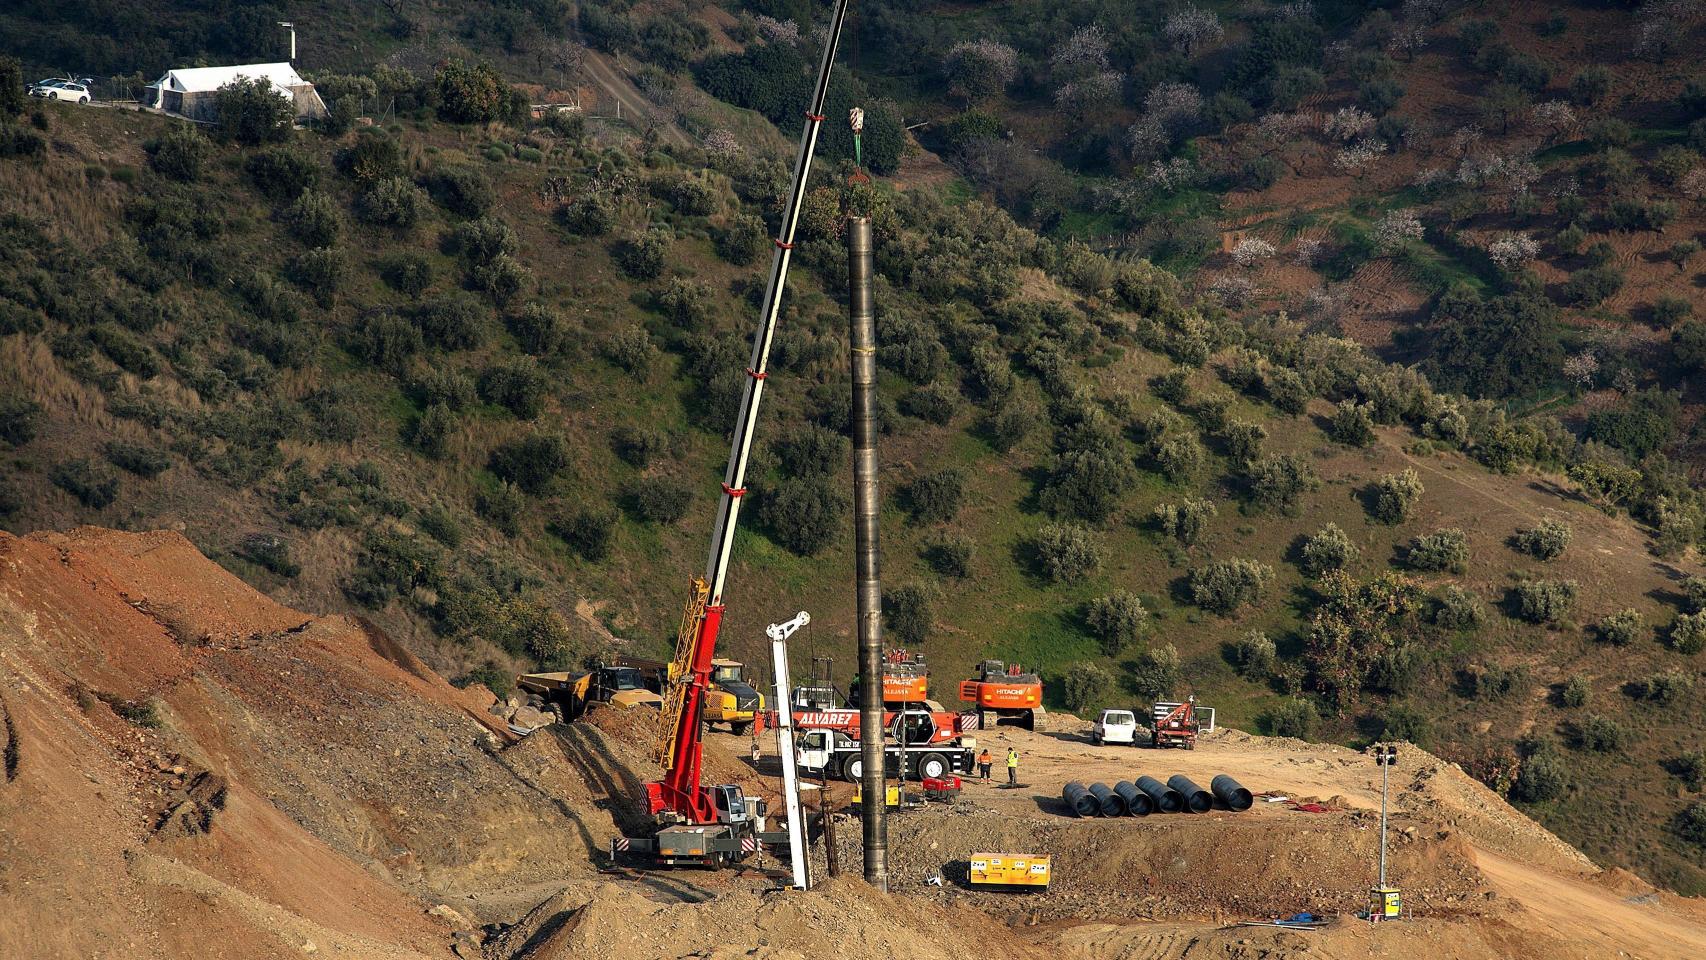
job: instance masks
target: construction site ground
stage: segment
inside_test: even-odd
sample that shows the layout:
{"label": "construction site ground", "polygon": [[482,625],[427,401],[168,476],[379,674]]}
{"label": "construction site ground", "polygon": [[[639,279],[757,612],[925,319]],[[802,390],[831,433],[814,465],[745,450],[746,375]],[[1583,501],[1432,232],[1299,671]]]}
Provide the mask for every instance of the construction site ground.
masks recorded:
{"label": "construction site ground", "polygon": [[[1407,920],[1374,926],[1354,919],[1375,879],[1380,769],[1350,749],[1218,731],[1192,751],[1090,745],[1083,722],[1052,714],[1036,732],[1004,727],[980,732],[980,746],[1020,751],[1020,787],[970,782],[958,802],[896,813],[890,821],[891,892],[883,895],[860,881],[859,822],[845,809],[851,785],[829,785],[842,876],[805,893],[781,890],[776,858],[740,871],[650,870],[609,862],[610,839],[645,826],[633,798],[658,771],[650,759],[656,714],[594,708],[583,721],[513,735],[482,688],[455,689],[401,646],[357,618],[313,616],[278,605],[200,555],[181,535],[84,529],[0,540],[0,956],[42,958],[478,957],[487,960],[689,957],[984,958],[1565,958],[1706,956],[1706,904],[1654,890],[1624,871],[1602,871],[1451,765],[1407,748],[1392,773],[1391,877],[1406,895]],[[1208,780],[1227,772],[1253,791],[1315,801],[1320,813],[1260,801],[1251,811],[1077,820],[1058,799],[1065,780],[1113,782],[1146,774]],[[964,886],[967,856],[986,851],[1051,853],[1055,880],[1047,892],[979,892]],[[777,798],[775,741],[766,733],[754,766],[748,739],[717,732],[707,743],[706,778]],[[1238,925],[1304,911],[1334,919],[1319,931]]]}

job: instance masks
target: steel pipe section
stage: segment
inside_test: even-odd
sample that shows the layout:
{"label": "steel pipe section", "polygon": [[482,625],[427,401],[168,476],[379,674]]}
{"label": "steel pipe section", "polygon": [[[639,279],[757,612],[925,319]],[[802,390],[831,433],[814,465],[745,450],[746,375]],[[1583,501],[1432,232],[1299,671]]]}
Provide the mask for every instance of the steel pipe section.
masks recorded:
{"label": "steel pipe section", "polygon": [[1100,815],[1101,806],[1098,800],[1079,782],[1069,782],[1062,788],[1062,799],[1077,818],[1091,817]]}
{"label": "steel pipe section", "polygon": [[1155,810],[1164,813],[1178,813],[1185,807],[1185,798],[1177,791],[1150,776],[1139,776],[1135,784],[1138,790],[1147,795],[1153,803]]}
{"label": "steel pipe section", "polygon": [[1213,798],[1209,792],[1202,789],[1185,776],[1176,774],[1170,777],[1167,785],[1182,796],[1185,802],[1185,808],[1192,813],[1208,812],[1213,806]]}
{"label": "steel pipe section", "polygon": [[1122,780],[1115,784],[1113,788],[1114,792],[1126,803],[1126,815],[1142,817],[1148,815],[1154,811],[1155,807],[1153,800],[1146,794],[1142,792],[1131,782]]}
{"label": "steel pipe section", "polygon": [[1211,789],[1215,797],[1231,811],[1240,812],[1250,809],[1253,803],[1252,793],[1228,775],[1222,774],[1214,777],[1211,783]]}
{"label": "steel pipe section", "polygon": [[1123,799],[1105,784],[1097,782],[1091,785],[1089,789],[1091,795],[1099,805],[1100,815],[1106,817],[1121,817],[1128,813]]}

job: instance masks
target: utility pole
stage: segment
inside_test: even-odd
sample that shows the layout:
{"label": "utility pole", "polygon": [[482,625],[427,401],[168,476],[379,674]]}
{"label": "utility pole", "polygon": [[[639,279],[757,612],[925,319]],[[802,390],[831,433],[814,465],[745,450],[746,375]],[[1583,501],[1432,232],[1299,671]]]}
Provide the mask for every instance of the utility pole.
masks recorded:
{"label": "utility pole", "polygon": [[1378,883],[1374,890],[1369,912],[1370,921],[1375,922],[1398,918],[1401,913],[1401,895],[1399,890],[1387,884],[1387,838],[1389,783],[1389,769],[1396,762],[1397,749],[1395,744],[1374,744],[1373,755],[1382,772],[1382,793],[1380,823]]}
{"label": "utility pole", "polygon": [[293,22],[281,21],[276,24],[289,31],[289,61],[293,63],[297,58],[296,36]]}
{"label": "utility pole", "polygon": [[881,611],[878,535],[879,500],[876,446],[876,339],[872,287],[874,260],[872,222],[868,217],[854,216],[847,223],[851,365],[856,576],[856,624],[860,671],[861,806],[865,881],[888,892],[886,792]]}

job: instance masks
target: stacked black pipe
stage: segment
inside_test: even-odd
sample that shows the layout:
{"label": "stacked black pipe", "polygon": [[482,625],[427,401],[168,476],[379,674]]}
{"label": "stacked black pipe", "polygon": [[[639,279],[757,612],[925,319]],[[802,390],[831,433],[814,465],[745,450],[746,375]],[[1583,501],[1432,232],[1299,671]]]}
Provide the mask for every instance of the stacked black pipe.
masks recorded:
{"label": "stacked black pipe", "polygon": [[1217,802],[1227,810],[1241,812],[1250,809],[1253,803],[1252,793],[1226,774],[1214,776],[1209,790],[1205,790],[1184,775],[1172,775],[1165,784],[1154,777],[1140,775],[1135,782],[1121,780],[1112,787],[1100,782],[1087,786],[1077,781],[1066,783],[1062,790],[1062,799],[1075,817],[1097,817],[1146,816],[1152,813],[1203,813],[1213,809]]}

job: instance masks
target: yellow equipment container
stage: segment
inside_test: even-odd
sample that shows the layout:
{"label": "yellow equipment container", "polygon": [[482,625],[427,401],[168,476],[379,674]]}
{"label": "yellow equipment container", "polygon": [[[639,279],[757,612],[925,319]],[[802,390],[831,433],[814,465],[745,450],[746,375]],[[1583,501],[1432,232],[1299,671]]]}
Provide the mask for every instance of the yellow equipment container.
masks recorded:
{"label": "yellow equipment container", "polygon": [[[900,786],[896,785],[886,786],[885,795],[885,802],[887,807],[899,807],[901,800]],[[856,805],[862,805],[862,785],[856,787],[852,802]]]}
{"label": "yellow equipment container", "polygon": [[1371,889],[1371,903],[1370,916],[1376,920],[1392,920],[1399,919],[1402,913],[1402,905],[1400,889],[1393,887],[1377,887]]}
{"label": "yellow equipment container", "polygon": [[969,877],[971,885],[989,887],[1004,886],[1048,888],[1051,878],[1051,855],[995,853],[973,853],[970,858],[970,868]]}

